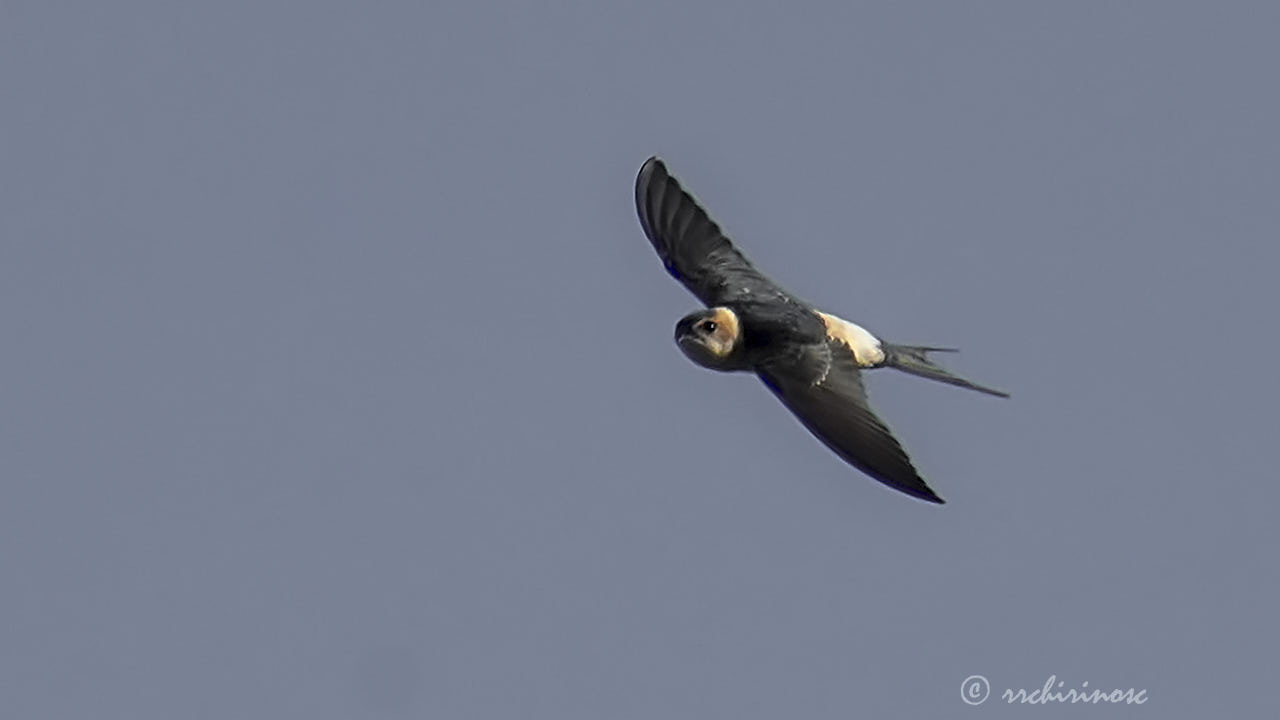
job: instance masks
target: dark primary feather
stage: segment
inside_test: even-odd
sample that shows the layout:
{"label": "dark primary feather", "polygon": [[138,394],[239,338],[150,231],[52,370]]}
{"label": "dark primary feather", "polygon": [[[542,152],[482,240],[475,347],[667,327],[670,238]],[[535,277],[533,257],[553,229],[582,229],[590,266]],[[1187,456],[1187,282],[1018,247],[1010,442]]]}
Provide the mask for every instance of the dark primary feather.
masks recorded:
{"label": "dark primary feather", "polygon": [[869,408],[857,363],[848,348],[837,341],[829,341],[824,344],[813,345],[792,362],[782,365],[767,365],[758,370],[761,379],[795,415],[814,436],[843,459],[886,485],[918,498],[937,503],[944,503],[918,474],[906,453],[887,427]]}
{"label": "dark primary feather", "polygon": [[635,191],[637,212],[643,229],[668,271],[708,307],[749,298],[786,297],[785,293],[755,269],[722,232],[720,228],[670,174],[662,161],[654,156],[643,165],[637,177]]}

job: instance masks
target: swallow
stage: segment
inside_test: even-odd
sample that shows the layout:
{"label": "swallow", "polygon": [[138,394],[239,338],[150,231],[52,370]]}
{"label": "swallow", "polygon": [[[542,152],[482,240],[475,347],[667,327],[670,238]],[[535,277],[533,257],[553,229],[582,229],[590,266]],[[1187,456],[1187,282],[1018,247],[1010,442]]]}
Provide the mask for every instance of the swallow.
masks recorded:
{"label": "swallow", "polygon": [[886,367],[1000,397],[1008,397],[1008,393],[979,385],[951,373],[931,361],[930,353],[956,351],[952,348],[887,343],[860,325],[819,310],[791,294],[756,269],[657,157],[652,157],[640,169],[635,184],[635,201],[641,227],[668,272],[707,307],[684,316],[675,326],[675,343],[695,364],[719,372],[753,372],[816,438],[847,463],[888,486],[917,498],[940,504],[945,502],[927,484],[884,422],[869,407],[861,371]]}

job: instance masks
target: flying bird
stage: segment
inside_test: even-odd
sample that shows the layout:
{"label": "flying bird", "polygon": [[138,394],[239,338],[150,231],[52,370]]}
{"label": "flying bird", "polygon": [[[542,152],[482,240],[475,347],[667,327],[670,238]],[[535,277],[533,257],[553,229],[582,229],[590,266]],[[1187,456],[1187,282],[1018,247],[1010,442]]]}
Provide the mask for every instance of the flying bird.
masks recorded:
{"label": "flying bird", "polygon": [[676,324],[675,341],[684,354],[697,365],[721,372],[754,372],[813,435],[845,461],[888,486],[918,498],[940,504],[944,502],[924,481],[885,423],[869,408],[861,371],[886,367],[1000,397],[1009,394],[976,384],[946,371],[930,360],[930,353],[956,351],[948,348],[887,343],[859,325],[816,309],[780,287],[755,268],[655,156],[643,164],[636,179],[635,200],[641,226],[668,271],[707,307],[687,315]]}

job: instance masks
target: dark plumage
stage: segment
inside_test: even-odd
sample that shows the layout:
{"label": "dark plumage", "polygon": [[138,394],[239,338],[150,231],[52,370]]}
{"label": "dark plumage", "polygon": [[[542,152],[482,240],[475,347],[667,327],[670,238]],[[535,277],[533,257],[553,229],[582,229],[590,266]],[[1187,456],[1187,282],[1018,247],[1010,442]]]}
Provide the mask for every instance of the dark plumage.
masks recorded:
{"label": "dark plumage", "polygon": [[944,349],[887,344],[855,324],[821,312],[782,289],[753,267],[657,158],[651,158],[642,166],[636,181],[636,204],[641,226],[669,272],[709,308],[685,316],[676,326],[676,343],[694,363],[719,371],[754,371],[812,434],[847,462],[890,487],[931,502],[944,502],[926,484],[887,427],[869,408],[860,370],[886,366],[994,395],[1008,397],[1004,392],[979,386],[945,371],[928,359],[928,353]]}

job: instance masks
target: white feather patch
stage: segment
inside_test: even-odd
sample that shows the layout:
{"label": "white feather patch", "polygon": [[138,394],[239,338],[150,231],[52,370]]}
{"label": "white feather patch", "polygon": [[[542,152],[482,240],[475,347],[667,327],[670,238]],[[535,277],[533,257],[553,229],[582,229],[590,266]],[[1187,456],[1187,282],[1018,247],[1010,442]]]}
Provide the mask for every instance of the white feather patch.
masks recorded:
{"label": "white feather patch", "polygon": [[828,337],[840,341],[850,348],[857,362],[860,367],[868,368],[877,366],[884,361],[885,357],[880,340],[867,330],[856,324],[833,315],[819,312],[820,316],[826,325]]}

